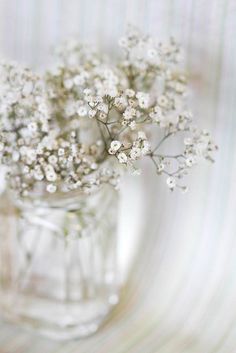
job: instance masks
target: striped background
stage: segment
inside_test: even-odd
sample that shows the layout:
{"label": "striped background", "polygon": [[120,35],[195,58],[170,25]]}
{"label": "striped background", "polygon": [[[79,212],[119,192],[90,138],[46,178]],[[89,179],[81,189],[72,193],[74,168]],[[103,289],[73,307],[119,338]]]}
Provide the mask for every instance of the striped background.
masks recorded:
{"label": "striped background", "polygon": [[191,189],[188,194],[170,194],[148,169],[139,183],[145,195],[142,213],[144,222],[139,228],[142,238],[142,249],[133,268],[123,299],[110,321],[97,335],[85,340],[60,344],[40,338],[0,322],[0,353],[170,353],[236,353],[236,347],[236,179],[236,156],[235,152],[236,134],[236,0],[49,0],[0,0],[0,54],[35,67],[44,66],[49,59],[49,47],[71,34],[77,33],[81,38],[99,43],[100,47],[114,53],[115,40],[122,34],[128,22],[138,24],[142,29],[163,38],[172,34],[185,46],[194,95],[192,99],[195,113],[198,117],[199,124],[212,130],[220,147],[216,164],[212,167],[205,165],[197,169],[195,175],[190,181]]}

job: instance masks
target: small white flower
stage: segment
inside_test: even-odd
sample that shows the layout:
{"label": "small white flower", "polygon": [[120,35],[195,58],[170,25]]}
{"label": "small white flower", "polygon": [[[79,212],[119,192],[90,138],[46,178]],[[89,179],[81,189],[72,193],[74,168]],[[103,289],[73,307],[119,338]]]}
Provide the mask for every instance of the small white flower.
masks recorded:
{"label": "small white flower", "polygon": [[57,189],[56,185],[52,184],[48,184],[46,189],[48,189],[46,190],[50,193],[55,193]]}
{"label": "small white flower", "polygon": [[122,143],[121,142],[117,140],[113,140],[110,145],[109,153],[111,154],[115,154],[120,148],[122,145]]}
{"label": "small white flower", "polygon": [[158,53],[157,54],[157,50],[155,48],[152,48],[148,49],[147,53],[147,57],[150,59],[156,58]]}
{"label": "small white flower", "polygon": [[187,193],[188,191],[188,187],[187,186],[183,186],[181,187],[182,193]]}
{"label": "small white flower", "polygon": [[124,109],[127,104],[127,101],[125,97],[123,96],[118,96],[120,97],[116,97],[114,101],[114,105],[118,108],[120,109]]}
{"label": "small white flower", "polygon": [[131,89],[127,89],[126,88],[125,93],[129,98],[130,96],[130,98],[135,96],[135,91]]}
{"label": "small white flower", "polygon": [[36,162],[36,155],[37,155],[35,150],[31,149],[28,149],[27,152],[26,157],[27,155],[27,163],[30,164],[32,164],[35,160]]}
{"label": "small white flower", "polygon": [[144,140],[142,144],[142,149],[141,147],[142,155],[145,155],[150,152],[151,147],[149,142],[146,140]]}
{"label": "small white flower", "polygon": [[75,185],[74,183],[75,188],[79,188],[82,184],[81,180],[77,180],[79,181],[76,181]]}
{"label": "small white flower", "polygon": [[130,122],[129,125],[129,126],[131,130],[135,130],[137,125],[135,121],[134,120]]}
{"label": "small white flower", "polygon": [[141,92],[139,92],[136,94],[136,98],[137,97],[140,108],[146,109],[147,107],[148,109],[150,99],[149,94]]}
{"label": "small white flower", "polygon": [[196,158],[194,156],[190,156],[185,160],[187,161],[185,161],[187,166],[190,167],[192,167],[196,162]]}
{"label": "small white flower", "polygon": [[90,167],[91,167],[92,170],[96,170],[98,168],[98,164],[94,162],[95,163],[92,163]]}
{"label": "small white flower", "polygon": [[35,122],[30,122],[28,126],[29,130],[33,132],[36,132],[38,128],[37,125],[37,123]]}
{"label": "small white flower", "polygon": [[154,112],[152,112],[150,113],[150,117],[153,121],[158,122],[162,119],[163,119],[162,111],[160,107],[159,106],[155,106],[154,108]]}
{"label": "small white flower", "polygon": [[84,106],[80,106],[77,111],[78,115],[82,117],[86,116],[87,114],[87,108]]}
{"label": "small white flower", "polygon": [[109,147],[108,153],[112,155],[114,155],[116,152],[110,148]]}
{"label": "small white flower", "polygon": [[140,158],[141,154],[141,149],[137,147],[132,147],[132,148],[129,155],[131,156],[129,157],[133,160],[138,160],[136,159]]}
{"label": "small white flower", "polygon": [[157,100],[158,105],[161,107],[166,108],[168,104],[168,98],[164,95],[160,95]]}
{"label": "small white flower", "polygon": [[58,151],[58,156],[64,156],[65,152],[64,148],[59,148]]}
{"label": "small white flower", "polygon": [[200,142],[196,143],[195,147],[195,151],[196,155],[200,157],[204,157],[207,154],[208,150],[208,143],[204,141],[198,141]]}
{"label": "small white flower", "polygon": [[24,175],[25,174],[29,173],[30,169],[28,166],[24,166],[22,172],[23,170]]}
{"label": "small white flower", "polygon": [[63,83],[65,88],[69,90],[73,87],[74,83],[72,79],[65,79]]}
{"label": "small white flower", "polygon": [[45,167],[45,173],[49,173],[50,174],[55,173],[53,166],[50,164],[46,164]]}
{"label": "small white flower", "polygon": [[122,48],[127,48],[128,46],[128,41],[126,37],[122,37],[119,39],[119,43],[118,41],[119,46],[124,47]]}
{"label": "small white flower", "polygon": [[168,177],[166,181],[168,186],[170,189],[174,189],[176,185],[176,181],[174,177]]}
{"label": "small white flower", "polygon": [[177,82],[175,86],[175,88],[176,92],[181,93],[181,94],[185,92],[186,88],[185,85],[179,82]]}
{"label": "small white flower", "polygon": [[184,140],[184,144],[187,146],[192,145],[193,144],[193,140],[190,138],[185,138]]}
{"label": "small white flower", "polygon": [[55,164],[57,163],[58,159],[55,155],[50,155],[48,159],[48,161],[49,163],[54,165]]}
{"label": "small white flower", "polygon": [[96,110],[92,109],[90,109],[88,114],[89,116],[89,118],[94,118],[97,112]]}
{"label": "small white flower", "polygon": [[21,146],[19,150],[20,154],[23,156],[25,156],[26,155],[28,150],[26,146]]}
{"label": "small white flower", "polygon": [[183,119],[190,120],[191,121],[193,117],[193,115],[191,111],[184,111],[181,115],[185,118]]}
{"label": "small white flower", "polygon": [[159,173],[160,173],[164,170],[165,166],[164,163],[159,163],[157,167],[158,174]]}
{"label": "small white flower", "polygon": [[123,116],[125,120],[129,120],[133,119],[133,118],[136,114],[136,109],[133,108],[129,106],[130,107],[127,107],[123,114]]}
{"label": "small white flower", "polygon": [[57,180],[57,174],[53,171],[49,172],[46,172],[46,178],[47,180],[52,182]]}
{"label": "small white flower", "polygon": [[131,171],[131,175],[136,176],[140,176],[141,174],[141,169],[133,168],[131,168],[130,173]]}
{"label": "small white flower", "polygon": [[34,176],[35,180],[40,181],[42,181],[44,179],[44,175],[43,174],[40,170],[36,170],[35,172],[34,170]]}
{"label": "small white flower", "polygon": [[92,90],[88,88],[86,88],[86,90],[85,88],[83,92],[85,96],[91,96],[92,92]]}
{"label": "small white flower", "polygon": [[108,112],[108,105],[104,103],[100,103],[99,105],[98,103],[97,109],[100,111],[104,112],[106,115]]}
{"label": "small white flower", "polygon": [[124,152],[120,152],[122,153],[119,153],[117,157],[119,161],[121,164],[125,164],[126,163],[128,159],[125,153]]}

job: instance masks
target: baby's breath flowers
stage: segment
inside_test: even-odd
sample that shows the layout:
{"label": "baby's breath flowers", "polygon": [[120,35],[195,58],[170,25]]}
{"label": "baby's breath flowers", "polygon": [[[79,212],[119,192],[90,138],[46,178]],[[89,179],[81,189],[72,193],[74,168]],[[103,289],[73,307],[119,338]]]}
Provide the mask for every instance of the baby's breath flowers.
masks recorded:
{"label": "baby's breath flowers", "polygon": [[[103,183],[109,183],[117,188],[122,170],[130,170],[135,174],[139,174],[139,162],[144,158],[149,158],[155,168],[157,175],[165,176],[167,186],[172,190],[177,187],[186,192],[186,187],[182,182],[183,177],[202,159],[213,161],[211,153],[217,149],[208,132],[197,128],[192,123],[193,117],[186,105],[187,79],[181,68],[180,61],[182,55],[179,47],[172,39],[168,44],[156,43],[153,38],[141,35],[137,30],[131,28],[119,42],[124,52],[124,58],[115,66],[88,47],[79,45],[76,41],[68,41],[57,50],[58,64],[41,76],[11,63],[1,63],[0,68],[0,162],[8,167],[9,186],[21,195],[26,197],[38,194],[74,191],[78,190],[89,192]],[[182,149],[172,153],[168,152],[168,141],[178,137],[182,140]]]}

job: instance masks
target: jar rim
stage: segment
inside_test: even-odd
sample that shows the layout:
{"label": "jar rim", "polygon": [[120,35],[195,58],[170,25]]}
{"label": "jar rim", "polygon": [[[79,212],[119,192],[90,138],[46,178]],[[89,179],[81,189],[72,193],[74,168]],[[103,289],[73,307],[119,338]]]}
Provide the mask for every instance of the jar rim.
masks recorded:
{"label": "jar rim", "polygon": [[73,208],[73,204],[75,207],[79,202],[91,197],[95,197],[99,195],[103,190],[107,190],[110,188],[109,192],[117,192],[113,186],[109,184],[102,184],[97,187],[91,191],[85,192],[80,190],[65,192],[58,192],[54,194],[45,195],[33,195],[33,197],[16,197],[15,193],[9,190],[9,194],[10,198],[15,206],[21,208],[41,207],[48,208],[60,208],[68,206],[68,208]]}

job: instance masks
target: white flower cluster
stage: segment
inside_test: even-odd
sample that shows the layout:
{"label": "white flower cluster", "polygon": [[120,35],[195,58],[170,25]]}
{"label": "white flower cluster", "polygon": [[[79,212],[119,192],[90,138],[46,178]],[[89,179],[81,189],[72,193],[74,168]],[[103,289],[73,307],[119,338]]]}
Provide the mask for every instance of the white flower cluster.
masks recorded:
{"label": "white flower cluster", "polygon": [[46,100],[46,95],[43,81],[35,74],[28,70],[20,68],[16,63],[0,63],[0,117],[1,115],[0,126],[2,131],[12,134],[11,139],[21,137],[26,144],[28,140],[36,139],[40,136],[41,132],[48,133],[49,129],[48,122],[50,116]]}
{"label": "white flower cluster", "polygon": [[[155,167],[157,174],[166,176],[167,185],[172,190],[176,187],[186,190],[181,180],[197,162],[203,159],[212,160],[211,154],[216,148],[209,134],[192,126],[192,115],[186,106],[187,79],[179,64],[181,54],[180,49],[172,39],[168,44],[157,43],[150,37],[141,35],[136,29],[130,29],[126,36],[121,39],[120,43],[125,53],[125,58],[116,65],[110,63],[88,47],[82,46],[73,40],[65,43],[57,50],[58,63],[41,77],[27,69],[20,68],[17,64],[0,63],[0,162],[8,166],[8,184],[22,196],[44,193],[67,192],[74,190],[90,191],[103,183],[109,183],[117,187],[121,170],[126,168],[137,173],[139,161],[148,157]],[[180,136],[183,142],[182,151],[172,154],[166,152],[168,139]]]}
{"label": "white flower cluster", "polygon": [[[182,54],[180,48],[172,38],[167,44],[165,44],[156,42],[152,37],[144,35],[136,28],[130,27],[126,36],[120,39],[119,43],[125,54],[125,59],[122,61],[121,66],[128,76],[132,86],[133,86],[149,89],[156,80],[157,76],[160,82],[163,77],[167,78],[174,72],[182,58]],[[175,86],[176,82],[169,77],[169,84]],[[178,89],[181,89],[181,84]]]}
{"label": "white flower cluster", "polygon": [[110,147],[108,151],[110,155],[115,155],[120,163],[132,166],[133,162],[140,159],[144,156],[148,154],[150,151],[150,144],[147,139],[145,134],[143,131],[139,131],[137,137],[132,143],[126,142],[128,143],[123,143],[119,140],[115,140],[111,141]]}
{"label": "white flower cluster", "polygon": [[[101,119],[105,119],[109,109],[109,104],[104,99],[104,97],[110,97],[110,99],[117,96],[122,89],[128,85],[127,80],[125,76],[122,72],[103,61],[95,54],[90,57],[86,56],[86,62],[84,59],[83,50],[76,46],[76,59],[77,65],[68,65],[68,62],[75,61],[73,53],[69,52],[67,56],[62,55],[60,59],[60,66],[46,73],[46,80],[48,89],[49,97],[53,104],[55,113],[60,114],[63,110],[63,118],[74,122],[75,126],[79,118],[88,117],[93,118],[96,112]],[[71,55],[74,59],[70,59]]]}

